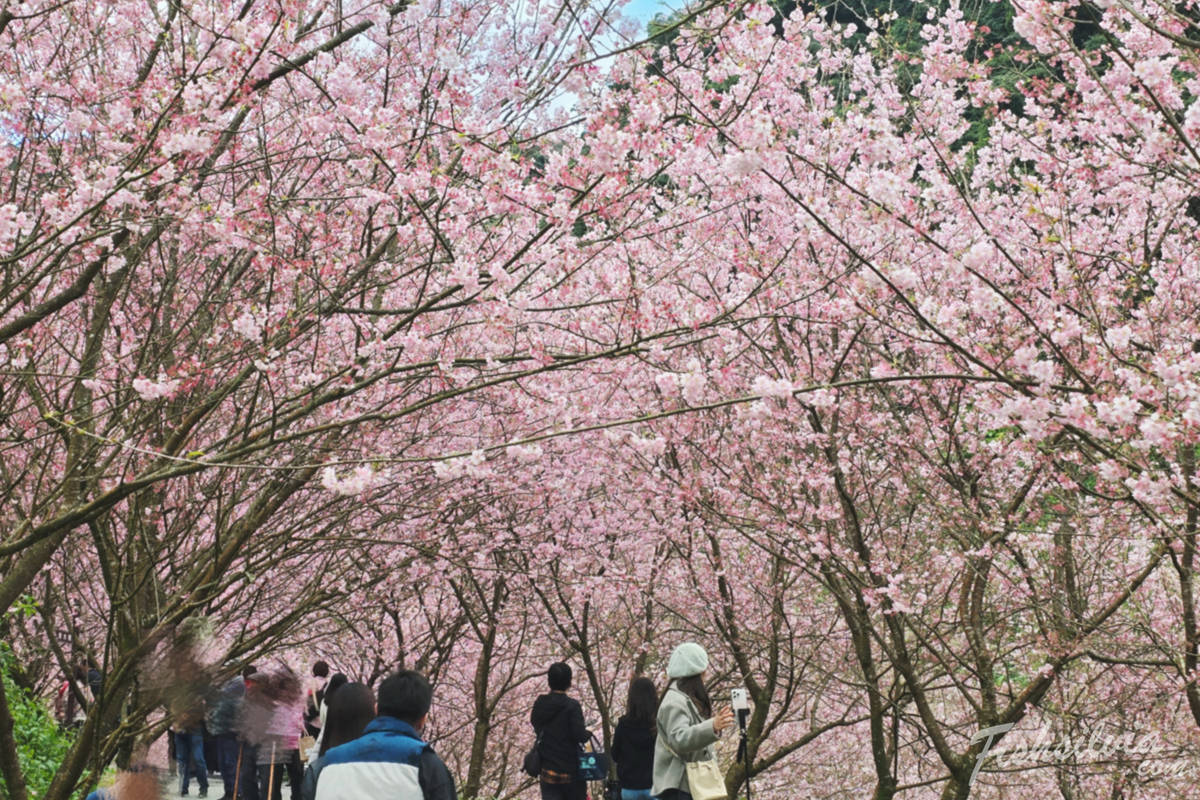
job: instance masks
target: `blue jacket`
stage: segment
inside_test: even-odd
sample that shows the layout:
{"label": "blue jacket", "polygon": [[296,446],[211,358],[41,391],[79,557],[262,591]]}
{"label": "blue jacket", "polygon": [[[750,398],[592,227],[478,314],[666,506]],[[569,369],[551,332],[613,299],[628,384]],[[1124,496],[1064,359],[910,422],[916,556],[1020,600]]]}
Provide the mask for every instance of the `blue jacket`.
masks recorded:
{"label": "blue jacket", "polygon": [[428,743],[424,742],[410,724],[394,717],[380,716],[370,722],[359,738],[329,750],[322,756],[316,789],[316,800],[457,800],[453,780],[444,764]]}

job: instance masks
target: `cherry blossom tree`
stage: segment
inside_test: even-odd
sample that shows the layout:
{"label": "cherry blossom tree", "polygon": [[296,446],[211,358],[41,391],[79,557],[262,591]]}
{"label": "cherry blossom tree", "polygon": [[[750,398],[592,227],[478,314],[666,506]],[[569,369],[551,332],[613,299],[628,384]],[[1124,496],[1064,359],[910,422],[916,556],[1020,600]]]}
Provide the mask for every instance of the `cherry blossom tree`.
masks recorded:
{"label": "cherry blossom tree", "polygon": [[[730,789],[750,778],[770,796],[1027,796],[1034,792],[1179,797],[1181,777],[1145,777],[1125,755],[1100,765],[1063,758],[1028,769],[977,768],[980,728],[1021,723],[994,743],[1020,742],[1034,723],[1076,736],[1082,719],[1128,732],[1136,721],[1169,732],[1200,721],[1195,583],[1197,403],[1197,63],[1193,6],[1129,0],[1078,18],[1067,4],[1039,0],[1012,6],[1013,41],[997,44],[959,4],[912,7],[910,19],[733,2],[695,5],[649,43],[604,4],[260,3],[13,5],[0,10],[0,117],[6,191],[0,203],[0,485],[4,501],[0,589],[5,629],[34,670],[88,653],[103,656],[107,684],[48,796],[63,798],[150,724],[157,700],[146,671],[179,624],[200,613],[214,620],[214,665],[278,651],[328,648],[365,680],[411,664],[435,677],[440,710],[431,733],[471,795],[509,796],[530,788],[513,767],[530,738],[525,715],[549,660],[571,659],[583,701],[606,739],[630,674],[658,677],[674,642],[695,637],[714,653],[713,694],[744,684],[753,696],[747,765],[730,764]],[[22,786],[0,696],[0,764],[16,798]],[[1175,735],[1172,754],[1191,754],[1195,743]]]}

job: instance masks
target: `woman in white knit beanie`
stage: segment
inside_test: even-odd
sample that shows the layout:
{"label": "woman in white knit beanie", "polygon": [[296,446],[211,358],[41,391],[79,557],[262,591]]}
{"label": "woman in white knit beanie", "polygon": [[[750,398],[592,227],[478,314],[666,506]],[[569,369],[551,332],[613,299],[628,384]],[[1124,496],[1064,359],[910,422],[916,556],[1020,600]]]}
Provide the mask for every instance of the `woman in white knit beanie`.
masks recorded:
{"label": "woman in white knit beanie", "polygon": [[733,722],[732,708],[725,706],[714,712],[704,682],[704,675],[709,663],[706,651],[698,643],[686,642],[676,647],[668,661],[667,674],[671,684],[659,707],[657,718],[658,732],[655,749],[652,794],[660,800],[691,800],[685,763],[713,758],[712,746],[723,731],[729,729]]}

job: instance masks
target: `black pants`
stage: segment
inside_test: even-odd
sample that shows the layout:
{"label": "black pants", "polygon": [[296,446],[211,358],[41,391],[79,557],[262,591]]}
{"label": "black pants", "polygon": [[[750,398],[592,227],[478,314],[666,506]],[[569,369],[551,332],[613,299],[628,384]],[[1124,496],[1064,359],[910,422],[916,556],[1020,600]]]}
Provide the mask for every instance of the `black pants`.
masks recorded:
{"label": "black pants", "polygon": [[235,796],[240,800],[260,800],[259,788],[256,763],[257,753],[257,746],[239,740],[238,745],[238,762],[234,765],[237,772],[237,784],[235,788]]}
{"label": "black pants", "polygon": [[581,781],[577,781],[572,783],[558,784],[540,783],[541,800],[585,800],[587,793],[587,784]]}
{"label": "black pants", "polygon": [[239,745],[235,733],[223,733],[214,737],[217,754],[217,762],[224,786],[224,797],[228,800],[233,800],[237,783],[237,766],[239,751]]}
{"label": "black pants", "polygon": [[282,763],[272,764],[258,764],[258,787],[260,800],[281,800],[281,794],[282,780],[286,765]]}
{"label": "black pants", "polygon": [[692,800],[691,794],[678,789],[667,789],[657,796],[658,800]]}
{"label": "black pants", "polygon": [[285,771],[288,777],[291,800],[299,800],[303,769],[297,751],[293,750],[289,753],[286,761],[272,765],[268,764],[258,764],[259,792],[260,800],[282,800],[282,781]]}

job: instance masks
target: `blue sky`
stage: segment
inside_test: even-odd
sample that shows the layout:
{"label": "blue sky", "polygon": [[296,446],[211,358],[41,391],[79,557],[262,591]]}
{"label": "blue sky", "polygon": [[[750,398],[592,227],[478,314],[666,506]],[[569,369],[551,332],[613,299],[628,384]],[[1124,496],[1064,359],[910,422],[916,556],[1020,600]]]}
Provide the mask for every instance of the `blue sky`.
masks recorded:
{"label": "blue sky", "polygon": [[680,0],[632,0],[624,7],[624,13],[628,16],[639,20],[643,25],[659,13],[668,13],[674,8],[681,7],[684,3]]}

